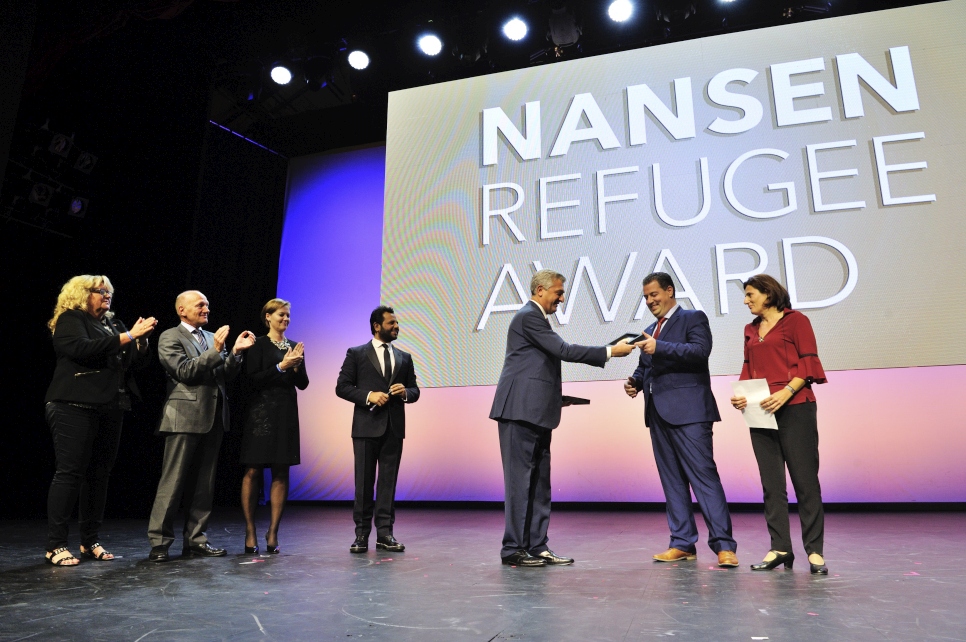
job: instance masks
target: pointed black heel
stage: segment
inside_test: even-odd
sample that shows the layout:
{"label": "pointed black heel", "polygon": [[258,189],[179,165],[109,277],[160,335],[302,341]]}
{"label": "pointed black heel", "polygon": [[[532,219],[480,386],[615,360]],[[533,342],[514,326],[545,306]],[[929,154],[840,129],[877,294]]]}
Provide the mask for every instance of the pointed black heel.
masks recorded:
{"label": "pointed black heel", "polygon": [[280,550],[278,544],[271,546],[268,542],[268,536],[266,533],[266,553],[273,554],[279,554]]}
{"label": "pointed black heel", "polygon": [[760,571],[771,570],[783,564],[784,564],[786,569],[792,570],[795,557],[791,551],[783,554],[776,554],[775,558],[767,562],[761,562],[756,564],[752,564],[750,568],[754,571]]}
{"label": "pointed black heel", "polygon": [[250,547],[246,545],[244,548],[244,555],[257,555],[259,552],[259,547],[257,545]]}

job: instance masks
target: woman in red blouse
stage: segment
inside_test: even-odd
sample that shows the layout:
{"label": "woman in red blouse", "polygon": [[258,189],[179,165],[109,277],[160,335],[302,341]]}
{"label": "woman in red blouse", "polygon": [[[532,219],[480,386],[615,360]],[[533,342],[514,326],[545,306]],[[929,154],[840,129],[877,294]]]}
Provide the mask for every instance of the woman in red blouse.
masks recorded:
{"label": "woman in red blouse", "polygon": [[[744,328],[744,362],[739,379],[766,379],[772,394],[761,402],[761,407],[775,415],[779,430],[751,428],[751,439],[761,477],[766,520],[771,540],[771,549],[761,563],[752,565],[752,570],[770,570],[782,564],[791,570],[794,559],[789,524],[785,469],[786,465],[797,496],[804,545],[813,574],[828,574],[823,555],[824,533],[824,516],[818,472],[819,460],[815,397],[811,385],[826,382],[811,324],[804,314],[791,309],[789,296],[785,288],[773,276],[755,275],[744,283],[745,303],[756,319]],[[748,405],[745,397],[731,397],[731,404],[741,411]]]}

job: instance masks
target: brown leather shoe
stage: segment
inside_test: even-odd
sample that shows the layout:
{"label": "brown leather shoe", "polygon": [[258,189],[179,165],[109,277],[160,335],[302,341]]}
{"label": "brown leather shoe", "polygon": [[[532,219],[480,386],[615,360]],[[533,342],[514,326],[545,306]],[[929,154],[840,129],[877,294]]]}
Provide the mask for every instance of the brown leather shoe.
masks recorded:
{"label": "brown leather shoe", "polygon": [[690,561],[696,560],[696,553],[690,553],[671,547],[664,552],[653,556],[654,561],[665,562]]}
{"label": "brown leather shoe", "polygon": [[723,550],[718,553],[718,567],[737,567],[739,564],[738,559],[734,551]]}

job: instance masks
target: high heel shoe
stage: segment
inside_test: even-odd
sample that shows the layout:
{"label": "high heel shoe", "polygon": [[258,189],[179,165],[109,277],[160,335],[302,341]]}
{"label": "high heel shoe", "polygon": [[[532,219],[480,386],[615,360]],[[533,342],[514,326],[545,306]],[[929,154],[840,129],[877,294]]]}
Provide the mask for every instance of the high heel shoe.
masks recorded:
{"label": "high heel shoe", "polygon": [[770,552],[776,555],[771,561],[763,561],[759,563],[750,565],[753,571],[760,571],[771,570],[784,563],[786,569],[791,570],[795,559],[794,553],[790,552],[784,553],[778,553],[774,551]]}
{"label": "high heel shoe", "polygon": [[257,544],[254,546],[244,546],[244,555],[255,555],[259,554],[259,549]]}
{"label": "high heel shoe", "polygon": [[268,542],[268,535],[266,535],[266,553],[273,554],[279,554],[280,550],[278,544],[271,546]]}
{"label": "high heel shoe", "polygon": [[818,564],[812,563],[811,559],[811,555],[809,556],[810,572],[812,574],[824,575],[828,575],[828,569],[824,561],[824,557],[818,554],[812,554],[822,558],[822,563]]}

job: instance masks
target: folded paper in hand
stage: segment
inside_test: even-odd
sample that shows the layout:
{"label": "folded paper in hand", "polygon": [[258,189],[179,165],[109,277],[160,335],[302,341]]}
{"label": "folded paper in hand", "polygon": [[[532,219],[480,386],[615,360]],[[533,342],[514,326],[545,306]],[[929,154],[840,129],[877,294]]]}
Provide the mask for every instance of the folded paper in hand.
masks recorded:
{"label": "folded paper in hand", "polygon": [[742,413],[747,426],[753,428],[778,429],[777,423],[774,414],[763,409],[760,404],[764,399],[771,395],[766,379],[752,379],[732,382],[735,396],[747,398],[747,405]]}

